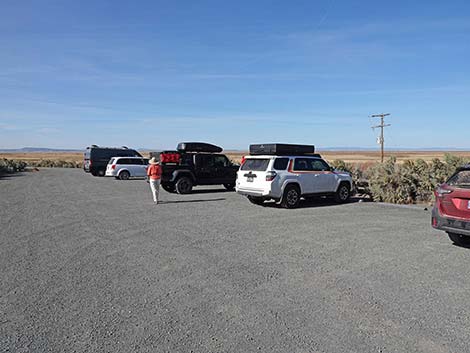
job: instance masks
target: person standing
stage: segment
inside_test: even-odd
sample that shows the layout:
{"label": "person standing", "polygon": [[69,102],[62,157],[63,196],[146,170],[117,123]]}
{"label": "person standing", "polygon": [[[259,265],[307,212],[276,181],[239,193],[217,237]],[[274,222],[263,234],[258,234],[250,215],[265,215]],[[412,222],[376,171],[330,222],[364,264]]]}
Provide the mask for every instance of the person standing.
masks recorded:
{"label": "person standing", "polygon": [[154,158],[156,157],[152,157],[149,162],[149,166],[147,170],[147,175],[149,179],[149,182],[153,198],[154,203],[158,205],[159,194],[159,190],[161,179],[162,169],[160,163]]}

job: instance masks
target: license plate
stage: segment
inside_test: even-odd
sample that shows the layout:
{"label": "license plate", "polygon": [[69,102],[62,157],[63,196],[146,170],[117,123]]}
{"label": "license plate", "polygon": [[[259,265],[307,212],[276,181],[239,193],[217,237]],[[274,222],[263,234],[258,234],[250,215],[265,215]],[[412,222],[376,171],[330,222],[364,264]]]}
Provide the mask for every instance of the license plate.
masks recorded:
{"label": "license plate", "polygon": [[252,177],[247,177],[247,182],[253,182],[254,180],[254,178]]}

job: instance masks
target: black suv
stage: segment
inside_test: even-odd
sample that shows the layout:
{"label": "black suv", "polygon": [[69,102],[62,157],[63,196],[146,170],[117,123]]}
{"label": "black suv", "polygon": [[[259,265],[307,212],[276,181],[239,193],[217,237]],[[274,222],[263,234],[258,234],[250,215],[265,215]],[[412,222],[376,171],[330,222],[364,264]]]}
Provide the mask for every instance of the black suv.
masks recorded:
{"label": "black suv", "polygon": [[159,157],[162,165],[162,177],[161,184],[164,189],[169,192],[176,192],[180,194],[186,194],[191,193],[193,186],[200,185],[223,185],[227,190],[231,190],[235,189],[236,175],[240,165],[233,164],[222,152],[222,148],[210,144],[197,142],[190,143],[180,143],[177,148],[177,151],[167,151],[160,153]]}
{"label": "black suv", "polygon": [[100,147],[96,145],[91,146],[86,148],[86,150],[84,153],[84,161],[83,168],[85,172],[89,172],[94,176],[104,176],[106,171],[107,165],[112,157],[143,157],[140,153],[133,149],[130,149],[124,146],[120,148],[106,147]]}

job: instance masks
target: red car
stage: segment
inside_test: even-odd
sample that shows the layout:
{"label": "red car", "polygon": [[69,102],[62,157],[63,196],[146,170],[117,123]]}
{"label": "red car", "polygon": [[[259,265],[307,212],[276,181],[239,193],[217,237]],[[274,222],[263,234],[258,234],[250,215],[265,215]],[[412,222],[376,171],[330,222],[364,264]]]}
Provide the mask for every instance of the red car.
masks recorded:
{"label": "red car", "polygon": [[434,228],[446,231],[450,239],[457,245],[470,246],[470,164],[458,169],[445,183],[438,186],[435,191],[436,201],[432,213],[432,225]]}

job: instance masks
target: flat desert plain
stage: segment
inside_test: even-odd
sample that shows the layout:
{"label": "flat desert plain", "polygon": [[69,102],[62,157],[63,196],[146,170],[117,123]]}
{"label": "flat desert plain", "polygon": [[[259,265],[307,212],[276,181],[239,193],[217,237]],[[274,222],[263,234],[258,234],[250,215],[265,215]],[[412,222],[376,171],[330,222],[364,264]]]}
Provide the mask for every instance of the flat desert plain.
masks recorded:
{"label": "flat desert plain", "polygon": [[[36,152],[34,153],[0,153],[0,158],[15,159],[22,160],[28,162],[35,162],[41,160],[54,160],[79,161],[83,161],[83,153],[79,152]],[[470,151],[388,151],[384,154],[386,159],[392,156],[396,157],[399,163],[408,160],[413,160],[422,159],[426,161],[430,161],[436,158],[443,159],[446,153],[466,158],[470,160]],[[327,161],[342,160],[349,163],[367,163],[380,161],[380,151],[324,151],[320,150],[318,151]],[[243,156],[249,153],[245,151],[226,151],[225,153],[229,158],[235,162],[239,162]],[[144,156],[148,156],[149,151],[140,151]]]}

